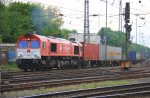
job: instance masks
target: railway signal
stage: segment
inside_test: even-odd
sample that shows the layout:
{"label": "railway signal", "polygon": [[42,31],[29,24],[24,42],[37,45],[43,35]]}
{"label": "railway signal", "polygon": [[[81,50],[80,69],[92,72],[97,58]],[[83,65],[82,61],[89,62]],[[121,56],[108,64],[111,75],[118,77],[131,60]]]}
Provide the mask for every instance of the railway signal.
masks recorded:
{"label": "railway signal", "polygon": [[126,56],[126,60],[128,61],[128,49],[130,41],[130,33],[132,29],[132,25],[130,25],[130,3],[128,2],[126,2],[125,11],[125,15],[124,13],[125,17],[125,26],[124,26],[126,30],[126,54],[125,52]]}
{"label": "railway signal", "polygon": [[125,12],[125,21],[126,23],[130,23],[130,3],[128,2],[126,3]]}

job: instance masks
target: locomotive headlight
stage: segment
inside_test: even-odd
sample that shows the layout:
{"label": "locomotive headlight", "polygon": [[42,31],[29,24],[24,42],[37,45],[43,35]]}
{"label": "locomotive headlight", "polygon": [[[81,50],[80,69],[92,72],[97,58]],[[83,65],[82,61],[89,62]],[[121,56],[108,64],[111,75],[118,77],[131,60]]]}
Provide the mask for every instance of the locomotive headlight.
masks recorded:
{"label": "locomotive headlight", "polygon": [[37,54],[35,54],[34,57],[37,57]]}
{"label": "locomotive headlight", "polygon": [[39,58],[39,55],[35,54],[34,55],[35,58]]}

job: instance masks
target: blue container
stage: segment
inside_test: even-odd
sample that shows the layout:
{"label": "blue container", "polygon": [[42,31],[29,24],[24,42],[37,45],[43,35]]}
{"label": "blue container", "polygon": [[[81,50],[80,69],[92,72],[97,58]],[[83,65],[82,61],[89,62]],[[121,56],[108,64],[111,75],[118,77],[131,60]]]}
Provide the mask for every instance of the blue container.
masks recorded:
{"label": "blue container", "polygon": [[7,55],[8,57],[8,62],[15,62],[16,60],[16,51],[8,51]]}
{"label": "blue container", "polygon": [[129,51],[128,56],[129,60],[135,61],[137,59],[136,56],[137,53],[134,51]]}

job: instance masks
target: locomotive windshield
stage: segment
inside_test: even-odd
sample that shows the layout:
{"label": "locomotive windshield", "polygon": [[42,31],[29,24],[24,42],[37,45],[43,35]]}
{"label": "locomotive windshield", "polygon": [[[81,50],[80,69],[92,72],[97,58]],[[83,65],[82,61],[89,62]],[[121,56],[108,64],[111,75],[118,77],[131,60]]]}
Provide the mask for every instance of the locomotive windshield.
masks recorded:
{"label": "locomotive windshield", "polygon": [[39,48],[40,44],[39,45],[39,41],[33,40],[31,40],[30,43],[30,48]]}
{"label": "locomotive windshield", "polygon": [[27,48],[28,46],[28,41],[26,40],[21,40],[19,43],[19,48]]}

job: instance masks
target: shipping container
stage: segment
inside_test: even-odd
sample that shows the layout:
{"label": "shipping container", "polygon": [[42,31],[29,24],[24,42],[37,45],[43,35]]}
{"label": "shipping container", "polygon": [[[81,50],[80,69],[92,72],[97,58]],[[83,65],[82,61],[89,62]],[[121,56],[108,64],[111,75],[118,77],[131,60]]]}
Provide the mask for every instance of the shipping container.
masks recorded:
{"label": "shipping container", "polygon": [[140,53],[136,53],[136,60],[140,60],[141,58],[141,54]]}
{"label": "shipping container", "polygon": [[136,51],[129,51],[128,56],[129,60],[135,61],[137,56],[135,55],[137,54]]}
{"label": "shipping container", "polygon": [[101,44],[100,46],[99,44],[99,60],[101,61],[105,61],[106,59],[106,45]]}
{"label": "shipping container", "polygon": [[106,50],[107,51],[106,60],[110,61],[113,60],[121,60],[122,56],[122,48],[120,47],[116,47],[107,45]]}
{"label": "shipping container", "polygon": [[83,59],[86,60],[99,60],[99,44],[86,43],[82,43],[84,53],[83,51]]}
{"label": "shipping container", "polygon": [[142,54],[135,51],[129,51],[128,56],[129,60],[135,61],[138,60],[143,60],[144,58],[144,56]]}

